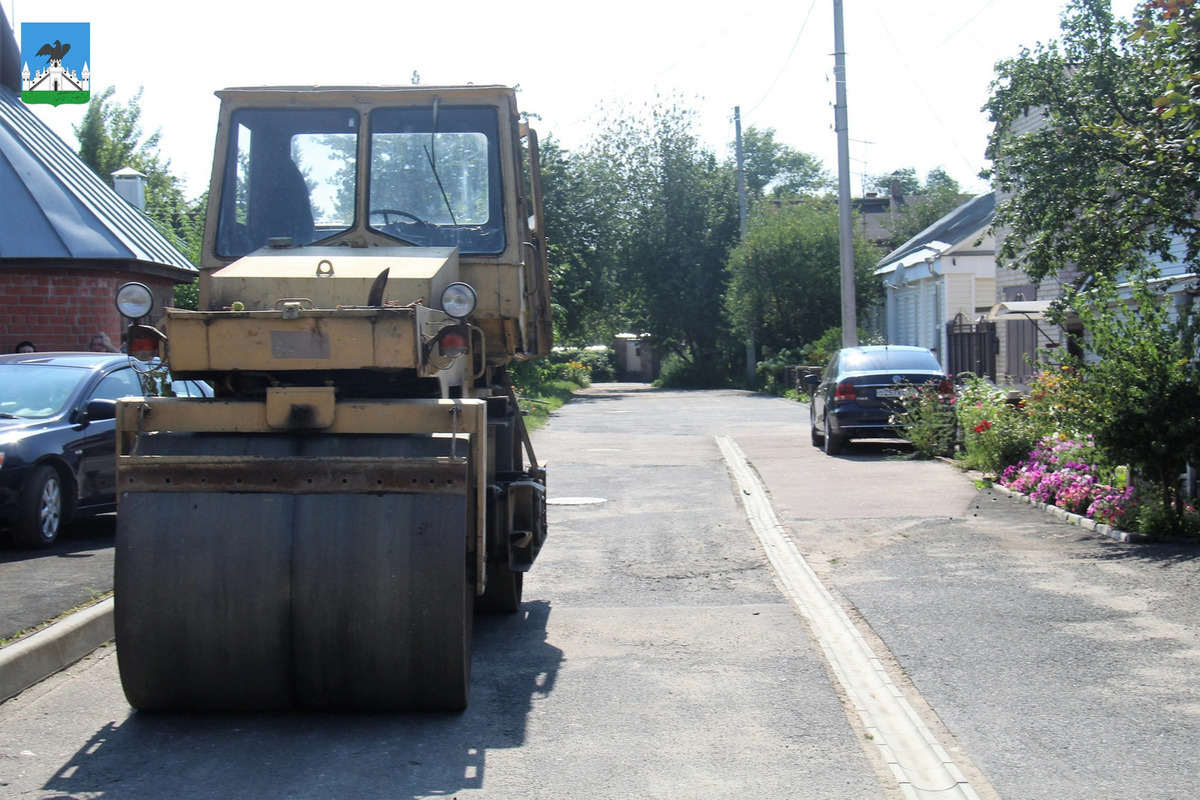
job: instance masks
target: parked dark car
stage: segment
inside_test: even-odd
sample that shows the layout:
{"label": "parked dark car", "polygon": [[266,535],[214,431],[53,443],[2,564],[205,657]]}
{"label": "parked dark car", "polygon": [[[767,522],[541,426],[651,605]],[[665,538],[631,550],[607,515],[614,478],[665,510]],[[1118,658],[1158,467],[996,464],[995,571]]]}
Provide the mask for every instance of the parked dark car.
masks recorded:
{"label": "parked dark car", "polygon": [[885,345],[847,348],[837,351],[819,377],[813,375],[807,379],[810,385],[815,385],[810,406],[810,416],[813,446],[823,447],[828,455],[840,453],[847,441],[862,438],[892,438],[902,435],[895,427],[893,417],[903,406],[904,400],[916,392],[917,388],[930,382],[938,383],[940,391],[951,394],[954,390],[932,351],[918,347]]}
{"label": "parked dark car", "polygon": [[[115,480],[116,465],[115,412],[117,398],[147,394],[147,366],[123,354],[58,352],[0,355],[0,529],[7,529],[18,548],[43,548],[55,543],[62,526],[76,517],[113,511],[116,503]],[[201,382],[183,381],[172,384],[174,394],[211,396],[211,388]]]}

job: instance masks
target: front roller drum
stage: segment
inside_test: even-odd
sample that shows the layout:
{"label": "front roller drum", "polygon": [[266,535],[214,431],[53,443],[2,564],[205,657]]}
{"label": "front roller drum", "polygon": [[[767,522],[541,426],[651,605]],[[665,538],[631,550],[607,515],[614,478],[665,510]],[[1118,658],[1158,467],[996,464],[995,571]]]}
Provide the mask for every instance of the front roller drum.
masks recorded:
{"label": "front roller drum", "polygon": [[143,710],[390,709],[460,709],[466,706],[469,687],[473,586],[468,579],[466,496],[455,494],[315,494],[311,495],[145,492],[122,495],[116,546],[115,615],[117,650],[122,683],[130,705]]}

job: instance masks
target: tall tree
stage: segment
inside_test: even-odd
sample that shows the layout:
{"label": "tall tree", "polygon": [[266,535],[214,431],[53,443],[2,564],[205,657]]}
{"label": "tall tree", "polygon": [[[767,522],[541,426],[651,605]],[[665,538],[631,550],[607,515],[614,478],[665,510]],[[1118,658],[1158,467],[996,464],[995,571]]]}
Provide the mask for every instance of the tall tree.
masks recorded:
{"label": "tall tree", "polygon": [[565,150],[551,137],[540,144],[540,152],[546,231],[548,239],[556,340],[568,344],[585,345],[609,340],[621,326],[619,294],[612,271],[605,269],[603,216],[597,213],[597,198],[579,157]]}
{"label": "tall tree", "polygon": [[1007,196],[997,205],[996,223],[1010,228],[998,255],[1039,281],[1072,267],[1087,275],[1135,274],[1144,268],[1149,254],[1169,262],[1176,237],[1186,242],[1186,259],[1194,266],[1200,255],[1200,222],[1194,212],[1200,199],[1200,162],[1193,94],[1200,60],[1200,40],[1194,0],[1151,0],[1141,7],[1138,24],[1115,18],[1107,0],[1071,0],[1062,16],[1062,38],[998,63],[991,97],[985,107],[995,125],[989,144],[993,180]]}
{"label": "tall tree", "polygon": [[693,131],[694,113],[676,100],[661,100],[641,113],[617,113],[582,157],[589,187],[594,193],[596,226],[605,234],[595,250],[603,268],[610,268],[621,284],[622,313],[639,332],[650,332],[658,348],[677,355],[683,362],[688,381],[717,383],[724,374],[723,348],[728,344],[720,300],[725,288],[724,262],[738,228],[733,172],[700,147]]}
{"label": "tall tree", "polygon": [[818,158],[776,141],[776,132],[773,128],[760,129],[751,125],[743,134],[743,159],[747,193],[753,202],[768,197],[787,198],[824,193],[834,186],[833,178]]}
{"label": "tall tree", "polygon": [[[828,328],[840,325],[840,256],[837,202],[831,198],[809,198],[781,208],[765,207],[753,214],[747,236],[730,255],[728,266],[730,281],[725,303],[737,331],[754,331],[756,340],[771,351],[794,349],[817,340]],[[854,243],[858,308],[864,310],[877,300],[879,283],[871,275],[878,251],[857,231]]]}

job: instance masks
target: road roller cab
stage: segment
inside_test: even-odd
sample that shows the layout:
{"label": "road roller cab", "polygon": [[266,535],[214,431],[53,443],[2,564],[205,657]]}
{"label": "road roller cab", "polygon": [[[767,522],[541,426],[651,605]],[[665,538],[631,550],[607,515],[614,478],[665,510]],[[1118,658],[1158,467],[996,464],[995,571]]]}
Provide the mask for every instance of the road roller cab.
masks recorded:
{"label": "road roller cab", "polygon": [[142,709],[459,708],[467,703],[473,611],[516,611],[523,582],[545,539],[545,469],[536,459],[506,370],[513,361],[549,353],[552,335],[535,134],[519,120],[513,90],[495,86],[463,87],[230,89],[217,93],[222,102],[206,222],[198,310],[166,309],[157,317],[135,288],[125,290],[130,321],[160,337],[159,353],[177,377],[208,380],[216,396],[207,399],[159,398],[122,402],[118,409],[117,643],[122,680],[129,703]]}

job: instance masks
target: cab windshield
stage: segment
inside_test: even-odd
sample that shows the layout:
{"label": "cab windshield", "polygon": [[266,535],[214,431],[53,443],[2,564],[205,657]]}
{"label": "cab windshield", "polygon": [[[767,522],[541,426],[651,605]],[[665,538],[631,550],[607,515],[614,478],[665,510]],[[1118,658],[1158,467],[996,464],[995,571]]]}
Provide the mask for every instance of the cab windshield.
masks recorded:
{"label": "cab windshield", "polygon": [[[496,254],[505,249],[497,112],[493,107],[375,108],[369,115],[368,169],[360,171],[358,162],[361,119],[356,109],[241,109],[233,113],[228,151],[225,158],[215,252],[223,257],[240,257],[267,245],[272,239],[298,246],[319,243],[361,224],[400,243],[421,246],[457,247],[466,254]],[[365,171],[366,192],[358,191]],[[358,207],[359,197],[367,198],[366,207]]]}
{"label": "cab windshield", "polygon": [[496,109],[485,107],[382,108],[371,114],[369,210],[368,225],[375,230],[413,244],[458,247],[463,253],[499,253],[505,248]]}

